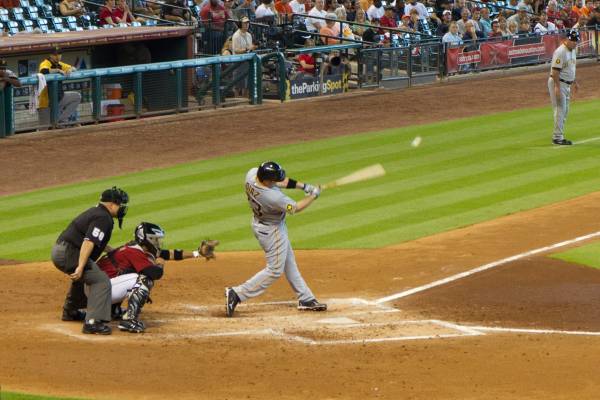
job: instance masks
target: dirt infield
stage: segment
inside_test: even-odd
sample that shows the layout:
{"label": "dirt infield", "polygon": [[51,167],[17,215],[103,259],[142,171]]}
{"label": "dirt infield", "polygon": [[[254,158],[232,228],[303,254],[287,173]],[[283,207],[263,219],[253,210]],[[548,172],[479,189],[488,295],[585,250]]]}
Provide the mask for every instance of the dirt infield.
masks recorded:
{"label": "dirt infield", "polygon": [[[600,356],[600,271],[545,258],[545,253],[504,263],[498,267],[390,302],[377,302],[382,298],[528,251],[600,231],[600,192],[583,197],[378,250],[298,251],[297,258],[304,275],[319,298],[331,305],[327,313],[302,313],[295,310],[288,284],[282,279],[261,298],[240,306],[234,319],[224,319],[223,287],[242,282],[264,264],[261,252],[222,253],[216,262],[191,261],[169,262],[153,293],[154,303],[147,306],[142,315],[148,326],[148,333],[136,336],[116,331],[111,337],[92,337],[80,334],[81,324],[60,322],[60,308],[69,282],[48,263],[0,265],[0,381],[1,389],[105,399],[501,399],[596,399],[600,389],[595,372]],[[127,132],[120,131],[16,137],[5,142],[17,153],[39,154],[43,163],[68,151],[75,159],[109,143],[122,143],[141,133],[147,140],[157,139],[156,127],[174,132],[168,145],[192,148],[158,152],[161,166],[176,162],[184,151],[188,161],[228,152],[223,143],[214,143],[210,150],[199,147],[199,143],[223,133],[220,127],[232,113],[251,111],[228,110],[211,116],[212,132],[193,133],[198,121],[188,120],[126,128]],[[461,99],[472,107],[465,111],[442,109],[436,116],[415,116],[411,124],[490,111],[476,81],[454,84],[344,98],[286,104],[281,109],[295,118],[324,103],[330,111],[359,104],[376,117],[365,126],[360,118],[349,131],[329,123],[320,134],[307,135],[301,126],[289,130],[289,135],[264,134],[278,143],[399,125],[381,105],[387,100],[414,107],[414,95],[439,99],[439,108],[458,92],[474,94]],[[149,166],[124,163],[117,155],[131,149],[120,148],[105,170],[73,170],[71,175],[57,175],[58,162],[50,162],[22,186],[16,183],[34,168],[34,160],[27,161],[20,177],[4,176],[2,188],[6,193],[32,189],[50,183],[64,183]],[[539,84],[545,73],[491,80],[486,86],[486,96],[501,92],[508,96],[534,81],[538,96],[530,95],[517,106],[545,105],[545,91]],[[599,83],[586,78],[582,97],[597,95]],[[600,71],[600,67],[582,67],[577,75],[589,78]],[[272,107],[252,111],[250,119],[265,117]],[[260,129],[253,125],[231,137],[236,139]],[[229,151],[249,150],[233,144]],[[273,130],[280,122],[271,120]]]}

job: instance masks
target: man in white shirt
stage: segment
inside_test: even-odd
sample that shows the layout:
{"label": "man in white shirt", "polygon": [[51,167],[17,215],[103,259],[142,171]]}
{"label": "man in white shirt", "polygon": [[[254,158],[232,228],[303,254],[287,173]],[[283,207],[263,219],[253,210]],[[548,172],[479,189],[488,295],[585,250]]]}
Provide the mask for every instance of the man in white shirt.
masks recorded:
{"label": "man in white shirt", "polygon": [[[318,18],[325,18],[327,13],[324,9],[324,0],[315,0],[315,6],[309,11],[308,16],[309,16],[306,20],[306,27],[309,32],[318,32],[321,28],[325,26],[325,20]],[[317,18],[310,18],[312,17],[319,17]]]}
{"label": "man in white shirt", "polygon": [[369,20],[369,21],[373,21],[375,19],[379,20],[384,16],[385,10],[382,4],[382,0],[374,0],[372,5],[368,8],[367,12],[367,16]]}
{"label": "man in white shirt", "polygon": [[291,7],[294,14],[306,14],[305,7],[305,0],[294,0],[290,2],[290,7]]}
{"label": "man in white shirt", "polygon": [[551,64],[551,75],[548,81],[548,88],[553,108],[554,120],[553,144],[560,145],[572,145],[572,142],[564,138],[564,123],[567,117],[569,107],[571,86],[576,93],[578,85],[575,79],[576,69],[576,49],[580,36],[578,30],[570,30],[567,34],[566,40],[554,52]]}
{"label": "man in white shirt", "polygon": [[410,15],[410,11],[414,8],[418,11],[420,20],[425,20],[429,19],[429,14],[426,7],[425,7],[423,3],[419,2],[416,0],[411,0],[410,2],[405,5],[404,14],[406,15]]}
{"label": "man in white shirt", "polygon": [[556,25],[551,22],[548,22],[547,14],[544,10],[540,13],[539,22],[535,25],[534,29],[534,32],[541,35],[556,33],[557,31]]}

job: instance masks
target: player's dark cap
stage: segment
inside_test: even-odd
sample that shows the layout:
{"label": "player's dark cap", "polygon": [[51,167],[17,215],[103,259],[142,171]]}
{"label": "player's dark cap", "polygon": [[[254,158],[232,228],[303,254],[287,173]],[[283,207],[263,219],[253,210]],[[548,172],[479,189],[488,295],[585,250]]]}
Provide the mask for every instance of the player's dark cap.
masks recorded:
{"label": "player's dark cap", "polygon": [[7,61],[4,59],[0,59],[0,68],[4,68],[3,69],[7,68]]}
{"label": "player's dark cap", "polygon": [[264,162],[258,167],[257,176],[260,181],[270,180],[271,181],[279,182],[284,180],[286,176],[285,171],[280,165],[273,161]]}
{"label": "player's dark cap", "polygon": [[578,30],[571,29],[567,34],[567,39],[571,41],[578,42],[580,41],[580,35]]}
{"label": "player's dark cap", "polygon": [[55,55],[59,55],[62,54],[62,51],[60,47],[57,46],[52,49],[51,54]]}

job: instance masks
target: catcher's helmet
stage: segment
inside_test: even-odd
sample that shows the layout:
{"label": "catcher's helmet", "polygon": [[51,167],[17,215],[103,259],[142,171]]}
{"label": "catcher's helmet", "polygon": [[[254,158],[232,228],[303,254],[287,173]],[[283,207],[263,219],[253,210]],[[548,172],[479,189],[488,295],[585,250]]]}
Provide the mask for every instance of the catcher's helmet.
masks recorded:
{"label": "catcher's helmet", "polygon": [[580,40],[580,34],[578,30],[572,29],[567,33],[567,39],[575,42],[579,42]]}
{"label": "catcher's helmet", "polygon": [[134,234],[136,243],[144,246],[151,252],[156,256],[158,256],[161,250],[163,244],[162,242],[165,235],[164,231],[161,227],[157,225],[152,223],[142,222],[136,228]]}
{"label": "catcher's helmet", "polygon": [[114,186],[111,188],[106,190],[102,193],[100,201],[105,202],[111,202],[120,206],[117,213],[117,217],[119,224],[119,228],[121,228],[123,219],[127,213],[128,207],[129,197],[127,193],[123,190]]}
{"label": "catcher's helmet", "polygon": [[271,161],[267,161],[262,163],[259,167],[257,172],[257,176],[260,181],[270,180],[271,181],[279,182],[284,180],[286,176],[285,171],[280,165],[275,162]]}

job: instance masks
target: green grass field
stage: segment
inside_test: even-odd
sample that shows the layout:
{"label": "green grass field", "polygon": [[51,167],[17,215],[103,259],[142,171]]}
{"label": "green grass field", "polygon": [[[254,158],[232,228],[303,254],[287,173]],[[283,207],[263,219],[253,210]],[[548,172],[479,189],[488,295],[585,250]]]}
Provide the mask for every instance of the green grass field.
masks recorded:
{"label": "green grass field", "polygon": [[[95,204],[102,190],[114,184],[126,189],[131,197],[130,211],[122,231],[116,230],[111,244],[116,245],[131,239],[134,226],[141,220],[159,223],[167,232],[167,245],[192,249],[200,239],[210,236],[222,240],[220,251],[258,249],[249,226],[251,216],[243,190],[243,181],[246,171],[263,160],[272,159],[279,161],[293,178],[312,183],[325,182],[373,163],[382,163],[388,172],[387,177],[327,191],[308,211],[288,219],[295,248],[332,248],[379,247],[405,241],[600,190],[599,159],[600,140],[568,148],[557,148],[550,145],[551,113],[547,107],[425,125],[295,144],[100,180],[47,189],[0,198],[0,259],[48,260],[50,247],[59,233],[76,214]],[[600,136],[596,123],[599,101],[577,102],[572,108],[567,127],[569,138],[578,141]],[[421,146],[413,149],[409,144],[417,134],[424,138]],[[293,191],[294,197],[299,198],[304,193]]]}
{"label": "green grass field", "polygon": [[552,254],[551,257],[554,258],[591,267],[600,269],[600,241],[558,253]]}
{"label": "green grass field", "polygon": [[75,398],[62,398],[43,396],[32,395],[20,393],[6,392],[0,392],[0,400],[80,400]]}

